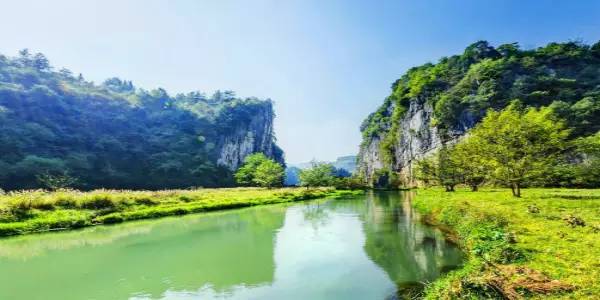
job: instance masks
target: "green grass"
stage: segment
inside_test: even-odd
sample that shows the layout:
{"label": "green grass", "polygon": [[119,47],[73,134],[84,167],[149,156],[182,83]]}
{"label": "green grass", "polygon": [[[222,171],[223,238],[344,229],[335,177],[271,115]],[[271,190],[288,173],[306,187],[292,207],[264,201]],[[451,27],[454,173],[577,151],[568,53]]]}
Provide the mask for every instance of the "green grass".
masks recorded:
{"label": "green grass", "polygon": [[267,189],[255,188],[229,188],[221,189],[172,190],[154,191],[98,190],[88,192],[69,190],[50,192],[41,190],[23,191],[0,194],[0,236],[16,235],[57,230],[65,230],[102,224],[117,223],[132,220],[155,218],[166,216],[177,215],[266,204],[280,203],[361,193],[363,191],[347,191],[330,188],[317,188],[313,189],[297,188]]}
{"label": "green grass", "polygon": [[439,225],[448,231],[450,238],[455,240],[464,248],[468,258],[464,268],[452,272],[427,287],[426,299],[483,298],[500,298],[517,299],[522,297],[540,299],[600,299],[600,190],[566,189],[524,189],[522,199],[512,197],[508,189],[488,189],[478,192],[463,190],[448,193],[438,189],[418,189],[412,203],[427,222]]}

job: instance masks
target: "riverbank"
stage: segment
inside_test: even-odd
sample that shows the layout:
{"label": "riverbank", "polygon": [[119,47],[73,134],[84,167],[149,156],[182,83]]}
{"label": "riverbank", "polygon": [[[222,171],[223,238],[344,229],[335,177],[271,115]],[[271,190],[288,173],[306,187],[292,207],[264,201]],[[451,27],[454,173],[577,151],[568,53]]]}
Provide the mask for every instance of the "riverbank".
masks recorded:
{"label": "riverbank", "polygon": [[428,286],[425,293],[427,299],[472,298],[500,298],[517,299],[522,297],[543,299],[562,298],[591,299],[600,297],[600,220],[600,190],[566,189],[524,189],[522,198],[514,198],[508,189],[485,189],[479,192],[460,190],[450,193],[437,189],[418,189],[412,204],[424,217],[424,221],[438,225],[450,231],[448,237],[456,239],[468,255],[464,268],[452,272]]}
{"label": "riverbank", "polygon": [[0,195],[0,236],[21,235],[30,233],[72,229],[96,225],[118,223],[127,221],[218,210],[322,198],[331,198],[363,193],[363,191],[336,190],[332,188],[317,188],[313,189],[299,188],[266,189],[258,188],[224,188],[217,189],[173,190],[154,191],[98,190],[87,192],[70,190],[51,192],[39,190],[14,192]]}

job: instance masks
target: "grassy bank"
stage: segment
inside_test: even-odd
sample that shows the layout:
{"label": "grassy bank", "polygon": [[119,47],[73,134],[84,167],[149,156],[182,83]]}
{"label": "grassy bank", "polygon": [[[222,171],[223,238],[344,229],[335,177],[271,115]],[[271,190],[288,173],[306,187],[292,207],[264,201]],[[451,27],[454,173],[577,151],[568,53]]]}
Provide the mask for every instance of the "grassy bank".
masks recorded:
{"label": "grassy bank", "polygon": [[472,192],[464,190],[448,193],[438,189],[416,190],[413,204],[428,222],[440,225],[448,230],[450,238],[456,239],[469,255],[465,267],[431,284],[426,290],[427,299],[482,298],[499,298],[512,299],[527,298],[550,299],[554,298],[595,299],[600,298],[600,190],[556,189],[525,189],[521,199],[512,197],[510,190],[487,190]]}
{"label": "grassy bank", "polygon": [[83,192],[70,190],[51,192],[41,190],[14,192],[0,195],[0,236],[5,236],[57,230],[64,230],[94,225],[116,223],[127,221],[193,213],[258,205],[280,203],[328,197],[336,197],[363,192],[359,191],[342,191],[331,188],[306,189],[302,188],[267,189],[251,188],[232,188],[227,189],[166,190],[160,191],[97,190],[89,192]]}

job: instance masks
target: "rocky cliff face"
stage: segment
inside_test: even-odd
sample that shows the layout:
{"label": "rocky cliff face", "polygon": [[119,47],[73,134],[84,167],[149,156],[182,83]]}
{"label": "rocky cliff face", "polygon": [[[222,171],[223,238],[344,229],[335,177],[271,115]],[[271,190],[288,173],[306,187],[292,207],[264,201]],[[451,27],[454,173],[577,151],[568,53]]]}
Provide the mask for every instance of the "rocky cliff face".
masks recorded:
{"label": "rocky cliff face", "polygon": [[282,150],[275,144],[273,128],[274,114],[271,102],[264,105],[257,107],[250,118],[245,122],[240,122],[229,134],[220,136],[217,146],[218,156],[217,163],[226,167],[233,171],[237,169],[243,162],[247,155],[257,152],[262,152],[267,156],[281,163],[284,163]]}
{"label": "rocky cliff face", "polygon": [[501,110],[516,99],[524,108],[531,107],[551,106],[573,131],[573,136],[584,136],[598,132],[597,121],[600,115],[600,109],[595,109],[600,101],[598,88],[600,81],[600,42],[590,45],[572,42],[552,43],[536,49],[521,50],[517,43],[505,44],[494,47],[485,41],[478,41],[466,47],[463,53],[441,58],[437,63],[427,63],[410,69],[391,85],[391,92],[382,105],[365,120],[361,127],[363,138],[360,155],[360,172],[369,183],[376,185],[383,182],[390,186],[403,185],[414,185],[413,167],[415,162],[425,156],[429,155],[445,143],[453,143],[483,118],[488,110]]}
{"label": "rocky cliff face", "polygon": [[[359,154],[359,172],[369,183],[376,186],[385,184],[377,177],[381,176],[380,171],[387,170],[397,173],[401,184],[405,186],[412,186],[416,185],[413,172],[414,166],[417,161],[433,153],[445,143],[451,143],[462,136],[469,129],[473,127],[476,122],[475,118],[466,111],[461,117],[457,128],[442,135],[433,122],[433,108],[429,103],[422,101],[411,101],[408,108],[399,121],[397,133],[398,139],[392,147],[393,155],[391,161],[385,162],[383,150],[381,146],[382,136],[375,135],[365,141]],[[392,124],[387,124],[387,128],[393,128]],[[388,111],[393,111],[393,107],[389,107]]]}

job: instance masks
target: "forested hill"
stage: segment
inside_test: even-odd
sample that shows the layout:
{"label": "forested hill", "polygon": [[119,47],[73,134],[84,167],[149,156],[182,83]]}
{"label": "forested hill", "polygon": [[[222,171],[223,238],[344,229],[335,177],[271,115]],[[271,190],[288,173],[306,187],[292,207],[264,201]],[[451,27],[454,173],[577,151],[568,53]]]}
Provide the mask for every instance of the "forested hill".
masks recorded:
{"label": "forested hill", "polygon": [[462,135],[482,119],[488,109],[501,109],[517,98],[524,106],[551,106],[560,118],[564,119],[571,130],[572,137],[590,135],[600,130],[600,42],[590,46],[578,42],[552,43],[536,49],[524,50],[515,43],[494,47],[483,40],[467,47],[462,54],[442,58],[436,63],[430,63],[410,69],[392,85],[392,92],[377,111],[369,115],[361,127],[363,141],[359,158],[360,172],[369,181],[382,183],[397,180],[407,183],[413,180],[412,164],[444,143]]}
{"label": "forested hill", "polygon": [[103,187],[108,188],[154,189],[199,186],[224,186],[232,184],[232,172],[251,152],[261,152],[283,163],[283,153],[274,143],[272,124],[274,116],[271,101],[253,98],[239,99],[231,92],[217,92],[209,98],[199,92],[170,96],[163,88],[150,91],[134,87],[132,82],[113,78],[99,85],[87,81],[80,75],[76,76],[66,69],[54,70],[44,55],[38,53],[34,55],[23,49],[15,58],[0,55],[0,189],[18,189],[43,187],[50,180],[65,182],[74,187],[86,189]]}

